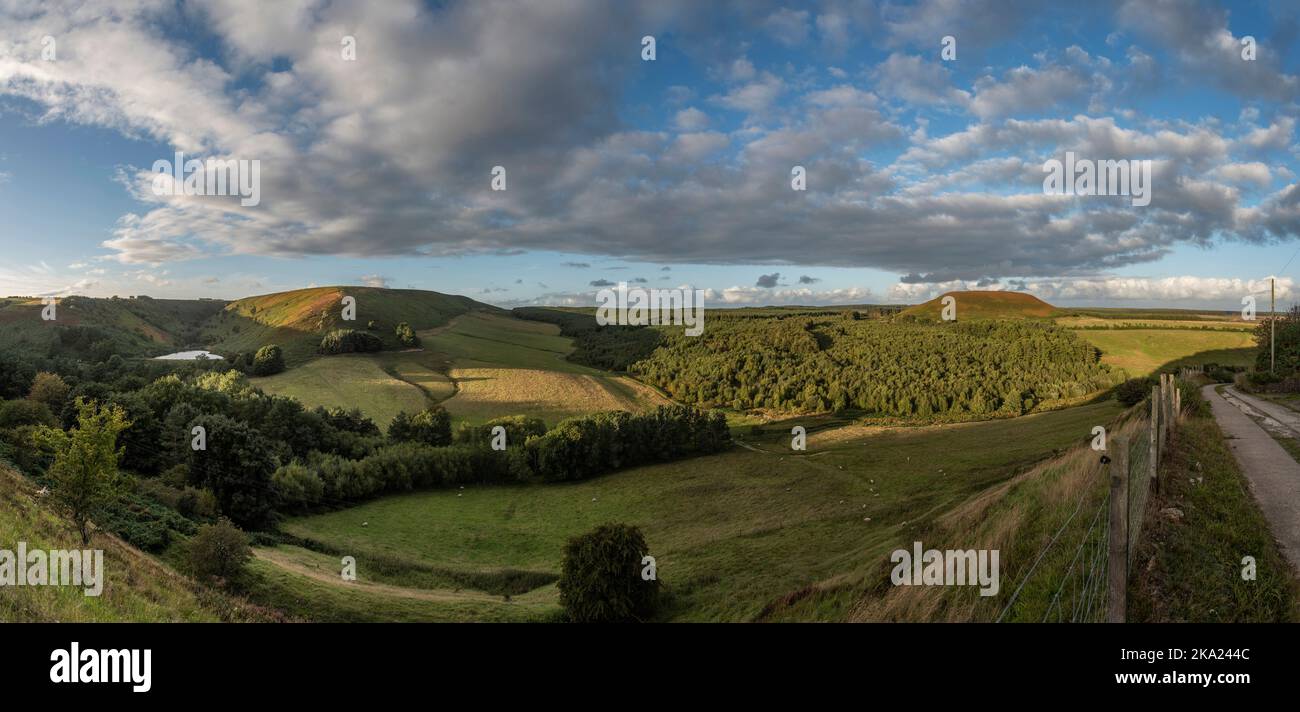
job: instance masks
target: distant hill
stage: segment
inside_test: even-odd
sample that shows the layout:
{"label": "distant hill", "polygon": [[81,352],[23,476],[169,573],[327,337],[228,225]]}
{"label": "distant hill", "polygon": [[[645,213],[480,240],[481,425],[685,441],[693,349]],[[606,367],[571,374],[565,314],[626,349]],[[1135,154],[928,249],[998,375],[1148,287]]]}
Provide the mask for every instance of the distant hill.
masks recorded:
{"label": "distant hill", "polygon": [[909,308],[900,313],[899,318],[923,321],[941,321],[944,297],[952,296],[956,301],[956,320],[1046,318],[1058,316],[1058,310],[1053,306],[1030,294],[1010,291],[956,291],[947,293],[935,299]]}
{"label": "distant hill", "polygon": [[41,355],[56,351],[101,360],[114,353],[126,356],[151,356],[199,345],[201,324],[222,310],[226,302],[219,300],[190,300],[154,299],[146,296],[125,298],[95,298],[80,296],[58,298],[53,322],[42,320],[43,303],[39,298],[12,297],[0,299],[0,348]]}
{"label": "distant hill", "polygon": [[[373,333],[382,339],[388,348],[401,348],[394,334],[394,327],[405,320],[417,331],[445,325],[454,317],[472,311],[504,312],[497,308],[463,296],[448,295],[432,291],[335,286],[304,289],[244,298],[231,302],[203,326],[202,337],[207,348],[222,355],[254,351],[264,345],[273,343],[281,346],[289,364],[300,363],[312,357],[324,334],[338,328],[367,329],[371,321],[375,322]],[[343,298],[348,296],[356,300],[356,321],[342,321]]]}

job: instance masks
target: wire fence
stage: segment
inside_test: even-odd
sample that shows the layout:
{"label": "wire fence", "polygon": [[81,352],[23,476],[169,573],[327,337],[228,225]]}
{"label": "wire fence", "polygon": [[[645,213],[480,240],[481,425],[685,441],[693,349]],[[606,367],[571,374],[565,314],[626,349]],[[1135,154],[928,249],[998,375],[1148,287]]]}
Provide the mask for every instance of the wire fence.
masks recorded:
{"label": "wire fence", "polygon": [[1108,463],[1100,469],[1104,480],[1083,488],[1069,515],[1037,554],[1002,609],[997,621],[1020,620],[1040,620],[1044,622],[1123,622],[1126,617],[1128,580],[1142,536],[1145,511],[1150,492],[1159,488],[1159,466],[1172,440],[1181,402],[1175,377],[1165,374],[1144,408],[1122,420],[1106,450]]}

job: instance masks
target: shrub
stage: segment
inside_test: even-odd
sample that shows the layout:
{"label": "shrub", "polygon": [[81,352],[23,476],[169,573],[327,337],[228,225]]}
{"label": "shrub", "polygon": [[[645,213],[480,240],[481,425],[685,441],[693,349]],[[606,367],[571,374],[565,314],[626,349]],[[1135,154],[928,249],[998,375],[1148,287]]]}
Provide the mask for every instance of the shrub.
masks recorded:
{"label": "shrub", "polygon": [[272,477],[272,487],[281,503],[291,508],[302,508],[311,506],[319,503],[324,493],[324,484],[314,472],[299,462],[295,461],[276,470]]}
{"label": "shrub", "polygon": [[565,548],[561,574],[558,584],[561,603],[571,620],[578,622],[613,622],[645,620],[653,614],[659,595],[658,579],[644,580],[642,576],[642,559],[648,549],[639,528],[624,524],[603,524],[591,532],[570,539]]}
{"label": "shrub", "polygon": [[190,569],[197,578],[220,581],[228,584],[238,582],[251,555],[248,537],[228,520],[223,518],[215,524],[202,526],[188,544],[187,552]]}
{"label": "shrub", "polygon": [[25,361],[15,356],[0,353],[0,399],[11,398],[22,398],[29,392],[36,375],[35,368]]}
{"label": "shrub", "polygon": [[383,350],[383,341],[377,336],[368,332],[349,329],[342,329],[329,332],[323,337],[318,349],[319,353],[327,355],[364,352],[377,352]]}
{"label": "shrub", "polygon": [[1125,406],[1131,407],[1141,402],[1149,395],[1150,387],[1148,380],[1143,378],[1136,378],[1127,380],[1116,388],[1115,395],[1116,400]]}
{"label": "shrub", "polygon": [[27,397],[33,401],[45,404],[53,412],[61,412],[71,389],[67,383],[57,374],[46,372],[38,372],[35,377]]}
{"label": "shrub", "polygon": [[457,431],[455,440],[460,443],[481,445],[485,447],[490,447],[493,429],[499,426],[505,428],[507,448],[523,446],[529,437],[544,435],[547,431],[545,423],[542,419],[533,416],[517,415],[493,419],[476,426],[469,423],[461,423]]}
{"label": "shrub", "polygon": [[450,445],[452,439],[449,413],[441,406],[435,405],[409,417],[405,412],[401,412],[394,418],[389,427],[388,434],[389,439],[395,442],[418,442],[434,446]]}
{"label": "shrub", "polygon": [[401,322],[395,328],[395,334],[399,342],[404,345],[413,347],[420,345],[420,340],[411,326],[406,322]]}
{"label": "shrub", "polygon": [[278,345],[270,344],[259,349],[253,359],[252,372],[254,376],[266,376],[276,374],[285,371],[285,364],[282,350]]}
{"label": "shrub", "polygon": [[15,400],[0,402],[0,428],[11,428],[30,425],[35,426],[55,426],[58,422],[49,409],[44,403],[33,400]]}

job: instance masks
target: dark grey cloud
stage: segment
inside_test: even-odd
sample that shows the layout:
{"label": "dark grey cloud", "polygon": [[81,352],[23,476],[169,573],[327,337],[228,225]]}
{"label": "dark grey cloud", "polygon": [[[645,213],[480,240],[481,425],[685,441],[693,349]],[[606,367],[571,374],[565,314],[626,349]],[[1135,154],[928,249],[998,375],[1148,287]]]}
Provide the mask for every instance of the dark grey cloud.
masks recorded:
{"label": "dark grey cloud", "polygon": [[806,275],[801,275],[798,280],[799,284],[814,284],[820,282],[821,278],[817,278]]}
{"label": "dark grey cloud", "polygon": [[756,286],[763,288],[772,288],[778,286],[780,276],[780,272],[776,273],[761,275],[757,278]]}
{"label": "dark grey cloud", "polygon": [[593,287],[610,287],[615,286],[615,282],[604,279],[593,280],[588,284]]}

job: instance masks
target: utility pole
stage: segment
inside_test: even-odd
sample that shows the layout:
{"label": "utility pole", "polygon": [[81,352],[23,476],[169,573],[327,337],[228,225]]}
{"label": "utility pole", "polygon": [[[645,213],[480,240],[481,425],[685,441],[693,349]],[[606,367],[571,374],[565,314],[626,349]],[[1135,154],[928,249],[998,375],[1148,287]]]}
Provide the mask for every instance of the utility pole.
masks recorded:
{"label": "utility pole", "polygon": [[1270,310],[1270,374],[1275,374],[1275,353],[1276,349],[1275,336],[1276,319],[1275,306],[1275,278],[1270,278],[1270,293],[1271,297]]}

